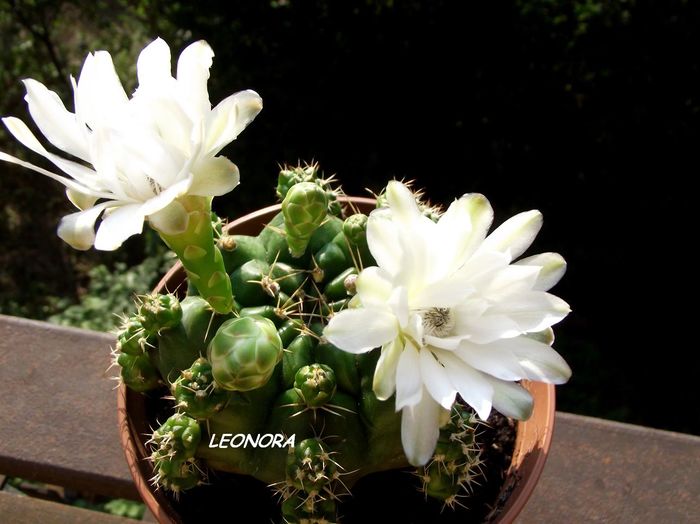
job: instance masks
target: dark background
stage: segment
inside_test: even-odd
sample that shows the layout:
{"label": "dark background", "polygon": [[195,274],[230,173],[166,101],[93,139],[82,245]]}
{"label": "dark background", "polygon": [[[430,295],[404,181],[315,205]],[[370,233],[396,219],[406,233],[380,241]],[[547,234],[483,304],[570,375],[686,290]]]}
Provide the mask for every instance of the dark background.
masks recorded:
{"label": "dark background", "polygon": [[[209,86],[213,104],[238,89],[253,88],[263,96],[265,108],[255,122],[224,153],[240,165],[242,186],[214,203],[219,213],[234,217],[272,201],[278,163],[317,160],[328,174],[337,173],[348,194],[364,194],[365,188],[379,190],[390,178],[415,179],[435,203],[447,204],[465,192],[482,192],[491,200],[499,223],[518,211],[540,208],[546,222],[531,252],[558,251],[566,257],[570,270],[554,291],[572,305],[573,313],[558,326],[556,347],[574,369],[572,381],[558,390],[558,409],[698,434],[698,346],[693,331],[698,300],[695,289],[696,199],[691,182],[698,173],[700,90],[700,5],[681,1],[558,1],[474,2],[245,0],[233,2],[106,1],[87,4],[62,1],[1,2],[3,113],[28,118],[18,80],[30,75],[58,91],[71,109],[68,74],[77,74],[86,52],[100,47],[112,51],[123,81],[132,89],[137,52],[157,34],[167,39],[176,55],[188,42],[206,38],[216,53]],[[115,272],[132,267],[153,252],[149,237],[132,239],[120,253],[74,253],[55,238],[56,223],[69,209],[60,186],[40,176],[4,164],[0,168],[1,312],[40,318],[59,313],[69,303],[89,299],[93,266],[101,265]],[[16,154],[17,148],[4,132],[0,148]]]}

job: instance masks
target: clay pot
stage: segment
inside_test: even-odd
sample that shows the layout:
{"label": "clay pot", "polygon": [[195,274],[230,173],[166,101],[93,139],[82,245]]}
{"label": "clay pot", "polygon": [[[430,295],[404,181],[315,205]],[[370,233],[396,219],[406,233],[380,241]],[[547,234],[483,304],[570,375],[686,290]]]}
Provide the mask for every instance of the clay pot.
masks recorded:
{"label": "clay pot", "polygon": [[[497,503],[498,510],[492,522],[507,524],[512,523],[525,505],[536,485],[544,467],[551,442],[554,426],[555,404],[555,389],[553,385],[524,381],[522,385],[530,392],[534,399],[534,409],[530,420],[516,423],[516,438],[512,461]],[[121,384],[118,393],[118,415],[121,443],[124,450],[129,468],[137,489],[145,504],[161,524],[180,523],[180,518],[167,497],[151,485],[149,480],[152,475],[151,466],[147,459],[148,453],[145,443],[152,429],[153,422],[148,420],[144,397]],[[256,235],[262,228],[280,209],[280,204],[261,209],[238,219],[227,226],[227,231],[232,234]],[[179,289],[185,278],[185,272],[179,262],[167,272],[155,288],[156,292]],[[376,207],[373,199],[354,197],[344,199],[365,213]]]}

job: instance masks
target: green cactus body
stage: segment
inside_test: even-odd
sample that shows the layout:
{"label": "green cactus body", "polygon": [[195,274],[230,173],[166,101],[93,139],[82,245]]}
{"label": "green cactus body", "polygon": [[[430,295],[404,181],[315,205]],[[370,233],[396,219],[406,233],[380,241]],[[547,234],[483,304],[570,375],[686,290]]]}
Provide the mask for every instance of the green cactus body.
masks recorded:
{"label": "green cactus body", "polygon": [[310,335],[302,334],[298,334],[288,345],[283,354],[282,361],[282,379],[284,387],[292,387],[294,382],[297,371],[304,366],[311,364],[314,358],[314,349],[317,344],[316,339]]}
{"label": "green cactus body", "polygon": [[170,249],[175,252],[185,268],[190,282],[194,284],[199,292],[217,313],[225,314],[231,311],[233,306],[233,299],[230,280],[228,278],[221,253],[214,243],[214,231],[211,220],[211,199],[202,197],[186,197],[181,202],[188,213],[188,222],[186,230],[177,234],[168,234],[159,230],[160,235]]}
{"label": "green cactus body", "polygon": [[161,383],[158,371],[153,365],[147,355],[133,355],[126,353],[122,353],[117,357],[117,362],[120,367],[121,379],[126,385],[135,391],[140,392],[144,392],[158,387]]}
{"label": "green cactus body", "polygon": [[261,260],[253,259],[246,262],[233,272],[230,278],[232,286],[236,294],[236,301],[244,306],[256,306],[260,304],[272,303],[279,293],[279,286],[272,277],[270,265]]}
{"label": "green cactus body", "polygon": [[147,349],[153,345],[153,337],[147,333],[138,317],[131,317],[126,319],[117,334],[117,344],[116,351],[136,356],[144,353]]}
{"label": "green cactus body", "polygon": [[[278,334],[282,342],[283,347],[287,348],[290,344],[301,332],[304,326],[303,322],[297,319],[288,318],[278,329]],[[284,350],[288,353],[290,351]]]}
{"label": "green cactus body", "polygon": [[363,268],[377,264],[376,263],[370,252],[367,242],[366,233],[368,217],[363,214],[354,214],[347,218],[343,224],[343,232],[346,238],[356,264]]}
{"label": "green cactus body", "polygon": [[360,378],[358,368],[358,361],[355,355],[342,351],[329,343],[323,343],[316,346],[315,357],[317,362],[329,366],[334,370],[337,382],[339,387],[346,392],[355,395],[359,395],[360,391]]}
{"label": "green cactus body", "polygon": [[161,375],[168,383],[172,383],[180,375],[180,371],[188,368],[201,356],[205,356],[208,344],[218,328],[230,315],[217,315],[202,297],[196,296],[186,297],[181,303],[182,311],[182,317],[178,325],[166,330],[161,331],[157,336],[157,343],[158,351],[151,352],[151,359],[160,371]]}
{"label": "green cactus body", "polygon": [[443,501],[446,506],[453,507],[459,503],[458,499],[469,495],[473,483],[478,483],[482,474],[479,468],[481,451],[476,441],[476,434],[477,420],[475,416],[459,405],[454,405],[449,421],[441,429],[439,439],[431,461],[425,466],[418,468],[417,474],[423,483],[423,489],[427,496]]}
{"label": "green cactus body", "polygon": [[337,509],[337,505],[333,499],[329,497],[322,499],[313,499],[300,493],[295,493],[283,501],[282,508],[282,515],[286,523],[291,524],[308,524],[312,523],[323,524],[331,524],[337,521],[336,513]]}
{"label": "green cactus body", "polygon": [[189,416],[199,420],[206,419],[221,411],[227,405],[230,393],[219,386],[214,380],[210,363],[200,356],[189,369],[182,371],[180,376],[172,386],[172,391],[175,398],[176,406]]}
{"label": "green cactus body", "polygon": [[[341,273],[328,283],[324,289],[323,293],[327,300],[332,301],[337,301],[347,299],[350,295],[354,295],[355,290],[354,285],[354,281],[351,277],[356,277],[358,273],[357,269],[355,267],[351,267]],[[353,284],[349,284],[346,282],[353,282]]]}
{"label": "green cactus body", "polygon": [[[367,215],[342,216],[338,192],[318,176],[317,165],[283,169],[277,188],[284,207],[257,236],[231,235],[218,230],[220,222],[209,215],[208,205],[192,206],[188,231],[168,242],[182,259],[187,245],[197,245],[210,235],[212,244],[200,258],[195,258],[184,264],[190,275],[188,296],[178,303],[171,295],[153,295],[119,330],[116,349],[124,383],[137,391],[170,388],[177,413],[154,433],[152,458],[155,483],[177,493],[207,481],[207,470],[250,475],[276,488],[281,496],[282,516],[289,522],[335,522],[343,511],[342,496],[361,476],[377,471],[408,467],[401,442],[401,412],[396,413],[394,398],[380,402],[372,390],[379,349],[357,356],[340,350],[322,337],[330,316],[347,307],[355,292],[355,281],[362,268],[374,264],[366,242]],[[479,452],[471,412],[456,407],[448,424],[441,429],[439,444],[429,465],[416,471],[416,487],[451,507],[467,493],[472,483],[478,481]],[[294,439],[285,446],[261,448],[223,445],[234,435],[280,435]],[[228,288],[203,286],[201,275],[225,271]],[[228,292],[222,301],[210,299]],[[214,230],[219,248],[213,248]]]}
{"label": "green cactus body", "polygon": [[182,318],[182,309],[179,301],[176,296],[169,294],[163,295],[155,294],[142,297],[138,312],[138,317],[143,328],[147,333],[154,334],[174,327],[178,325]]}
{"label": "green cactus body", "polygon": [[212,366],[212,372],[215,380],[222,388],[233,391],[247,391],[259,388],[269,381],[276,365],[282,357],[282,344],[274,324],[268,319],[261,317],[243,317],[227,321],[221,326],[209,345],[208,356]]}
{"label": "green cactus body", "polygon": [[300,367],[296,374],[294,381],[294,388],[306,406],[313,408],[318,408],[330,402],[335,394],[337,386],[333,369],[328,366],[317,363]]}
{"label": "green cactus body", "polygon": [[217,245],[221,252],[224,262],[226,272],[229,274],[246,262],[250,260],[264,260],[267,254],[264,246],[259,237],[255,237],[244,235],[229,235],[224,233],[217,241]]}
{"label": "green cactus body", "polygon": [[291,187],[287,193],[282,203],[282,212],[284,216],[287,242],[292,257],[299,258],[304,254],[313,233],[321,224],[326,217],[328,209],[328,199],[324,190],[313,182],[302,182]]}
{"label": "green cactus body", "polygon": [[354,267],[355,263],[345,236],[342,230],[328,243],[319,250],[313,257],[317,268],[321,271],[321,278],[323,282],[329,282],[349,267]]}

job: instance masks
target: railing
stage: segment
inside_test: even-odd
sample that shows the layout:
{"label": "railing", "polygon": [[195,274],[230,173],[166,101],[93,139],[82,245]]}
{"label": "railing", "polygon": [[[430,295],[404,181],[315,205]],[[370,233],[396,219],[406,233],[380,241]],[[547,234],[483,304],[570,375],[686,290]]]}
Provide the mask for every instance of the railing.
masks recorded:
{"label": "railing", "polygon": [[[0,315],[0,484],[3,475],[18,476],[102,495],[137,499],[119,442],[116,415],[115,369],[109,371],[112,337],[104,334]],[[644,523],[700,523],[700,437],[669,432],[558,412],[552,449],[543,475],[518,523],[573,523],[577,522]],[[0,522],[49,524],[53,522],[124,523],[129,520],[0,491]]]}

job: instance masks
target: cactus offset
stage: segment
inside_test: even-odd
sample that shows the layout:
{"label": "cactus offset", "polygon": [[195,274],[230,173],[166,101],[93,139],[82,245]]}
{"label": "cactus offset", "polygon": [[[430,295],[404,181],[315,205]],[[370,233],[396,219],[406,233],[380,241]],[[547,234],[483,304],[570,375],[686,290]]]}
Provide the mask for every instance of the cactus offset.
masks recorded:
{"label": "cactus offset", "polygon": [[[117,348],[124,381],[138,392],[165,386],[169,387],[175,414],[152,434],[154,482],[178,494],[205,481],[208,469],[251,475],[275,487],[281,498],[281,514],[286,523],[335,523],[342,512],[342,497],[360,477],[373,472],[408,466],[400,438],[401,415],[395,411],[393,400],[379,401],[372,390],[379,349],[357,356],[338,349],[321,336],[330,316],[350,305],[359,271],[375,263],[366,243],[367,216],[359,213],[343,216],[336,189],[319,177],[318,165],[282,169],[277,189],[283,208],[257,236],[237,235],[219,231],[221,221],[207,213],[206,235],[212,234],[212,252],[206,254],[208,268],[185,263],[191,281],[187,297],[179,301],[172,295],[143,296],[137,314],[126,320],[119,334]],[[473,414],[457,407],[442,432],[433,460],[418,472],[417,488],[451,506],[459,504],[479,470],[479,450],[475,442]],[[288,447],[210,446],[221,441],[221,435],[294,436]],[[202,286],[203,272],[226,274],[226,285]],[[184,253],[186,245],[169,237],[169,244]],[[228,289],[228,295],[211,300]]]}

